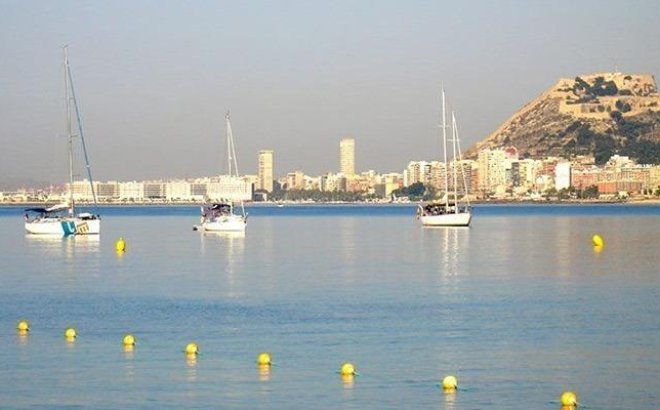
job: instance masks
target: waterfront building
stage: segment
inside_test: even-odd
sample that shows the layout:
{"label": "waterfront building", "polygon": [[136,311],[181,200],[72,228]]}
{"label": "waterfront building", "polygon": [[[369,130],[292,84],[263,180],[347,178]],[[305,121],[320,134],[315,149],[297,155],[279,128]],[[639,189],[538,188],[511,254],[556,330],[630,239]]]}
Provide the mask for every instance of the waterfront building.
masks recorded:
{"label": "waterfront building", "polygon": [[286,185],[288,190],[301,190],[305,189],[305,174],[301,171],[295,171],[287,174]]}
{"label": "waterfront building", "polygon": [[[109,181],[107,182],[99,182],[95,184],[95,188],[96,192],[97,200],[102,201],[109,202],[117,199],[119,195],[119,191],[118,182],[114,181]],[[88,198],[89,200],[93,200],[93,198]]]}
{"label": "waterfront building", "polygon": [[395,182],[396,181],[381,180],[383,181],[374,185],[374,193],[376,197],[383,198],[392,198],[393,192],[401,188],[402,188],[402,180]]}
{"label": "waterfront building", "polygon": [[183,180],[174,180],[168,181],[165,185],[165,197],[167,201],[191,201],[191,185],[189,181]]}
{"label": "waterfront building", "polygon": [[592,186],[597,186],[599,194],[612,195],[623,194],[626,196],[630,194],[640,193],[649,189],[653,189],[652,180],[652,170],[654,167],[642,165],[630,165],[625,167],[613,166],[607,166],[603,168],[594,166],[590,167],[579,167],[572,172],[573,186],[579,189],[585,189]]}
{"label": "waterfront building", "polygon": [[340,142],[340,172],[345,176],[351,176],[355,174],[355,140],[352,138],[343,138]]}
{"label": "waterfront building", "polygon": [[616,154],[610,157],[605,166],[608,167],[613,167],[617,168],[630,167],[634,166],[634,162],[627,156],[623,156],[617,155]]}
{"label": "waterfront building", "polygon": [[190,185],[190,193],[192,198],[197,201],[203,201],[207,197],[208,189],[208,184],[206,180],[202,179],[195,179]]}
{"label": "waterfront building", "polygon": [[404,186],[403,181],[403,175],[396,173],[389,173],[387,174],[377,175],[374,187],[374,193],[377,197],[382,198],[391,198],[393,191],[400,189]]}
{"label": "waterfront building", "polygon": [[502,149],[485,149],[478,153],[479,172],[478,177],[478,189],[487,192],[493,192],[506,186],[506,165],[511,163],[509,159],[507,162],[507,153]]}
{"label": "waterfront building", "polygon": [[404,171],[404,186],[408,187],[409,186],[416,183],[425,183],[430,172],[431,167],[431,163],[424,161],[411,161],[408,165]]}
{"label": "waterfront building", "polygon": [[129,201],[133,202],[138,201],[142,201],[144,198],[144,182],[130,181],[128,182],[118,182],[118,192],[119,200],[124,201]]}
{"label": "waterfront building", "polygon": [[547,157],[542,160],[541,174],[548,176],[554,179],[555,175],[555,171],[556,167],[559,162],[563,162],[564,160],[563,158],[555,157]]}
{"label": "waterfront building", "polygon": [[359,175],[354,175],[345,177],[345,192],[362,193],[369,193],[370,187],[374,186],[371,184],[369,179],[368,174],[363,174]]}
{"label": "waterfront building", "polygon": [[321,189],[321,177],[312,177],[305,175],[304,179],[305,189],[308,190],[313,190],[320,191]]}
{"label": "waterfront building", "polygon": [[[472,181],[473,167],[476,161],[470,160],[464,160],[460,161],[452,161],[450,164],[449,175],[454,175],[453,168],[456,167],[457,185],[456,189],[459,194],[463,195],[466,189],[468,193],[472,191]],[[454,182],[453,178],[449,178],[448,181],[450,191],[454,191]],[[443,167],[443,172],[445,172]],[[444,179],[444,174],[442,176]]]}
{"label": "waterfront building", "polygon": [[161,200],[165,199],[165,184],[160,181],[149,181],[144,183],[144,198],[154,200]]}
{"label": "waterfront building", "polygon": [[538,192],[544,192],[554,187],[554,180],[552,175],[544,174],[538,174],[535,179],[534,185],[537,189]]}
{"label": "waterfront building", "polygon": [[589,166],[576,166],[572,168],[571,173],[571,178],[573,186],[579,190],[583,190],[588,188],[592,186],[597,186],[599,181],[601,169],[594,165]]}
{"label": "waterfront building", "polygon": [[644,190],[650,187],[650,166],[640,165],[635,165],[627,161],[611,162],[608,164],[616,164],[607,166],[600,171],[598,186],[599,193],[606,194],[623,194],[626,196],[632,193],[640,193]]}
{"label": "waterfront building", "polygon": [[[66,186],[67,195],[66,197],[68,201],[68,194],[72,189],[72,194],[74,201],[79,201],[84,202],[93,200],[93,196],[92,187],[87,179],[77,181],[73,181],[73,184],[67,183]],[[98,182],[93,182],[94,191],[98,192],[97,185],[98,187]]]}
{"label": "waterfront building", "polygon": [[[434,189],[445,191],[445,175],[447,175],[447,167],[445,163],[437,161],[431,161],[428,166],[425,170],[423,181],[426,186],[430,186],[436,188]],[[447,179],[447,183],[451,184],[453,182],[448,180]]]}
{"label": "waterfront building", "polygon": [[655,165],[657,166],[652,166],[649,170],[649,187],[646,189],[650,189],[654,191],[660,189],[660,165]]}
{"label": "waterfront building", "polygon": [[519,188],[521,188],[523,184],[522,183],[521,170],[522,166],[520,161],[513,161],[511,167],[511,182],[512,186],[514,189]]}
{"label": "waterfront building", "polygon": [[342,186],[342,181],[345,179],[339,174],[327,173],[321,176],[320,181],[320,190],[324,192],[329,192],[340,191]]}
{"label": "waterfront building", "polygon": [[558,190],[564,189],[568,189],[571,185],[571,164],[568,162],[558,162],[555,168],[555,188]]}
{"label": "waterfront building", "polygon": [[258,181],[256,187],[259,190],[264,190],[272,194],[273,188],[273,150],[261,150],[258,154]]}
{"label": "waterfront building", "polygon": [[511,165],[512,175],[512,186],[515,188],[519,188],[520,192],[525,192],[528,190],[535,190],[534,182],[538,173],[536,169],[540,169],[541,164],[539,161],[531,159],[522,159],[524,160],[513,161]]}
{"label": "waterfront building", "polygon": [[251,201],[253,194],[253,185],[248,181],[241,177],[225,175],[219,175],[221,176],[209,178],[207,185],[207,196],[210,201]]}

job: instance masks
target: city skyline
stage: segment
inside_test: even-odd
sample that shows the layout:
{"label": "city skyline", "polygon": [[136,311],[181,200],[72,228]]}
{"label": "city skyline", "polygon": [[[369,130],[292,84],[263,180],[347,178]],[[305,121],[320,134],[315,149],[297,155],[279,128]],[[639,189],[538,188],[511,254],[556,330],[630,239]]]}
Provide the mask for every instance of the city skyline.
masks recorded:
{"label": "city skyline", "polygon": [[[649,39],[660,37],[660,28],[655,22],[660,5],[650,1],[636,2],[633,8],[611,1],[532,3],[523,2],[459,4],[385,1],[374,5],[346,2],[313,5],[297,1],[274,5],[265,2],[202,4],[135,2],[90,3],[71,1],[61,3],[4,1],[0,24],[0,51],[4,57],[0,73],[0,134],[4,152],[0,166],[0,184],[19,179],[63,183],[67,178],[61,46],[70,44],[70,58],[95,180],[167,178],[217,174],[223,161],[223,115],[231,109],[239,165],[242,173],[257,174],[256,153],[266,147],[277,153],[279,175],[298,168],[315,175],[336,170],[336,140],[350,134],[360,140],[360,170],[374,169],[380,172],[404,169],[409,160],[436,159],[439,155],[438,128],[441,83],[446,87],[449,105],[457,112],[465,149],[488,135],[513,113],[560,78],[617,68],[627,72],[660,73],[660,58]],[[614,35],[612,27],[628,27]]]}
{"label": "city skyline", "polygon": [[[420,195],[420,190],[404,191],[420,183],[425,187],[423,194],[439,196],[445,189],[453,190],[458,181],[445,178],[446,173],[459,168],[465,185],[456,191],[460,195],[467,195],[474,199],[529,200],[537,201],[543,198],[560,197],[564,199],[601,198],[607,200],[632,197],[647,198],[660,195],[660,165],[639,164],[625,156],[613,155],[605,164],[595,165],[593,157],[581,156],[569,160],[561,157],[549,157],[538,159],[520,158],[515,147],[480,150],[478,160],[463,160],[446,162],[411,161],[403,172],[380,174],[372,171],[349,175],[341,172],[310,177],[301,171],[288,172],[284,178],[278,178],[278,188],[270,193],[259,187],[261,177],[253,175],[236,176],[224,175],[196,178],[138,181],[100,181],[76,180],[71,184],[5,192],[0,191],[0,201],[4,203],[65,202],[71,198],[82,203],[138,203],[162,202],[171,203],[238,200],[251,201],[287,200],[286,194],[293,191],[294,196],[291,200],[354,200],[393,202],[399,189],[397,202],[408,200],[407,194]],[[272,151],[265,150],[260,152],[266,168],[271,165]]]}

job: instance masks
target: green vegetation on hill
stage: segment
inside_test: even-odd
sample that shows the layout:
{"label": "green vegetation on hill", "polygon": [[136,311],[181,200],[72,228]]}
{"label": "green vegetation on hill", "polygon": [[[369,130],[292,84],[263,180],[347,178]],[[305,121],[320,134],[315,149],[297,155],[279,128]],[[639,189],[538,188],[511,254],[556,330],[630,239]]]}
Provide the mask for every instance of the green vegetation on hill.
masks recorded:
{"label": "green vegetation on hill", "polygon": [[614,81],[605,81],[603,77],[596,77],[593,86],[578,76],[575,79],[575,83],[573,87],[573,91],[575,95],[579,95],[583,93],[593,96],[616,96],[619,91]]}
{"label": "green vegetation on hill", "polygon": [[576,120],[563,131],[554,136],[559,140],[564,141],[568,139],[563,145],[564,154],[568,156],[594,154],[596,164],[604,164],[612,155],[616,154],[628,156],[643,164],[660,164],[660,143],[655,136],[656,127],[660,133],[660,119],[658,115],[645,118],[626,118],[618,111],[613,111],[611,115],[612,125],[603,132],[595,131],[589,122]]}

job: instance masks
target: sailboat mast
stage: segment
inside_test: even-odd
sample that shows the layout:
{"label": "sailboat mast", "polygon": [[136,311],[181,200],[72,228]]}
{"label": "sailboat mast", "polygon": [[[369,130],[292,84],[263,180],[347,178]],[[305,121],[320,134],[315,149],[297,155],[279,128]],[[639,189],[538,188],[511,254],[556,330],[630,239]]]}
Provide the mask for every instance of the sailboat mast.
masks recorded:
{"label": "sailboat mast", "polygon": [[70,91],[71,101],[73,105],[75,115],[77,135],[80,139],[85,162],[85,166],[89,182],[94,204],[97,205],[96,191],[94,187],[90,164],[84,136],[80,111],[78,105],[70,67],[67,60],[67,74]]}
{"label": "sailboat mast", "polygon": [[456,151],[457,129],[455,115],[453,110],[452,112],[452,171],[454,188],[453,193],[454,191],[454,196],[455,212],[458,213],[458,201],[457,186]]}
{"label": "sailboat mast", "polygon": [[[71,212],[74,213],[73,192],[73,137],[78,136],[80,139],[85,161],[85,165],[92,195],[94,204],[97,204],[96,192],[93,183],[90,164],[83,132],[81,117],[77,102],[71,71],[68,58],[68,46],[64,46],[65,90],[67,106],[67,130],[69,138],[69,163],[71,192],[70,196],[71,206]],[[73,124],[73,115],[75,112],[76,128],[78,134],[74,135]]]}
{"label": "sailboat mast", "polygon": [[466,178],[462,155],[461,152],[462,152],[460,143],[460,139],[458,129],[456,124],[455,126],[455,135],[456,145],[460,167],[461,177],[462,178],[463,196],[468,208],[470,207],[469,195],[468,190],[468,186]]}
{"label": "sailboat mast", "polygon": [[70,84],[68,54],[68,46],[63,46],[64,60],[65,92],[66,104],[66,113],[67,111],[66,120],[67,124],[68,146],[69,174],[69,197],[70,204],[69,213],[73,215],[74,211],[73,184],[73,141],[72,120]]}
{"label": "sailboat mast", "polygon": [[447,146],[446,123],[445,95],[444,85],[442,88],[442,125],[443,147],[443,152],[445,168],[445,176],[444,180],[445,192],[445,207],[446,211],[449,207],[448,198],[448,175],[447,152]]}
{"label": "sailboat mast", "polygon": [[226,145],[227,155],[227,175],[231,176],[233,175],[232,170],[232,133],[230,121],[230,114],[228,110],[225,117],[226,125],[226,141],[227,147]]}
{"label": "sailboat mast", "polygon": [[[233,135],[230,120],[230,114],[228,111],[226,114],[227,144],[228,160],[228,174],[233,177],[234,175],[238,180],[239,176],[239,172],[238,169],[234,143],[233,140]],[[241,213],[245,218],[245,210],[242,198],[240,202],[241,206]]]}
{"label": "sailboat mast", "polygon": [[230,120],[230,115],[228,111],[226,115],[227,139],[228,163],[228,174],[234,176],[239,176],[238,171],[237,160],[235,152],[235,148],[233,140],[233,135]]}

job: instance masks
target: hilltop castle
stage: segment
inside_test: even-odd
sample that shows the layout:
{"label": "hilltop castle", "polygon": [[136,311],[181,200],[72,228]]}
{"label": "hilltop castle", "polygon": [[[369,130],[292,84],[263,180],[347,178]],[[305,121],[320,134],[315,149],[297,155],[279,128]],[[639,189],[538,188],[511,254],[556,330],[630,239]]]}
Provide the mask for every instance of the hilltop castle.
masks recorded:
{"label": "hilltop castle", "polygon": [[660,142],[655,130],[660,128],[660,97],[654,77],[650,74],[629,74],[618,72],[605,72],[577,76],[573,79],[563,78],[532,101],[523,106],[486,138],[478,142],[466,152],[466,158],[476,158],[478,152],[484,149],[513,145],[517,147],[523,156],[536,157],[551,155],[567,156],[592,153],[612,154],[619,153],[636,158],[643,156],[646,162],[652,156],[651,162],[657,162],[654,145]]}
{"label": "hilltop castle", "polygon": [[650,111],[660,111],[660,97],[654,77],[650,74],[642,74],[632,75],[619,72],[612,73],[599,73],[579,76],[574,79],[563,78],[547,92],[547,97],[560,99],[559,109],[560,113],[571,115],[576,118],[608,119],[612,111],[619,111],[626,115],[636,115]]}

